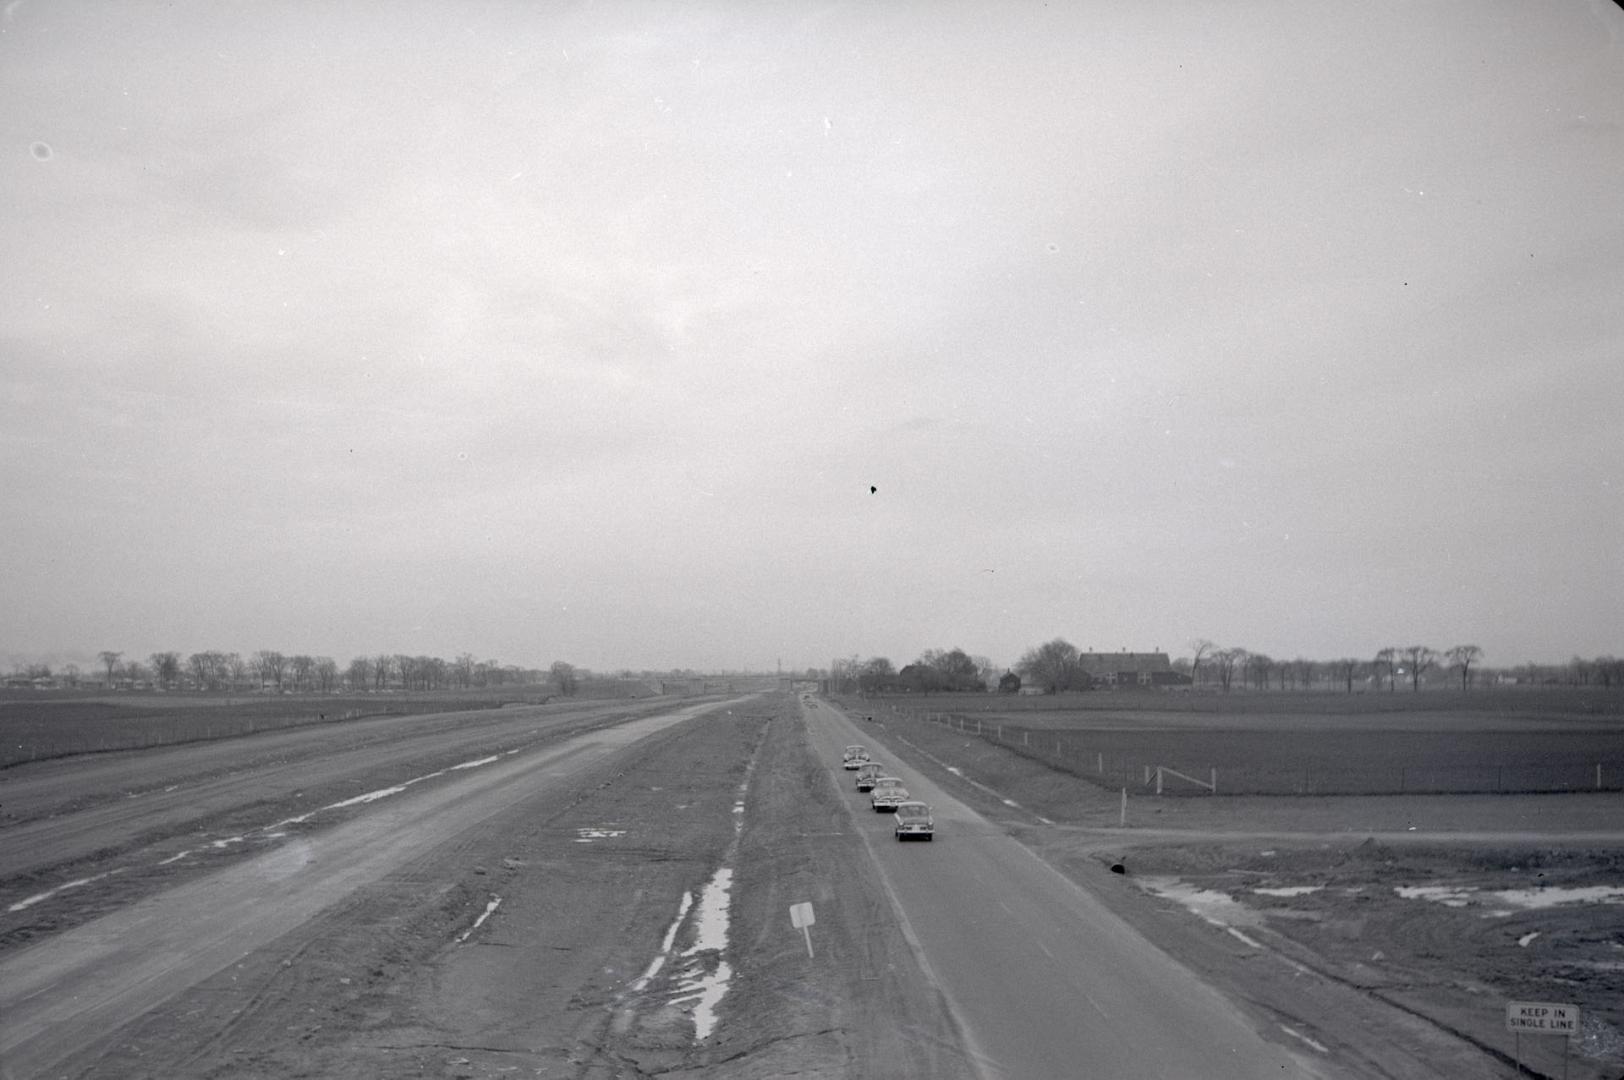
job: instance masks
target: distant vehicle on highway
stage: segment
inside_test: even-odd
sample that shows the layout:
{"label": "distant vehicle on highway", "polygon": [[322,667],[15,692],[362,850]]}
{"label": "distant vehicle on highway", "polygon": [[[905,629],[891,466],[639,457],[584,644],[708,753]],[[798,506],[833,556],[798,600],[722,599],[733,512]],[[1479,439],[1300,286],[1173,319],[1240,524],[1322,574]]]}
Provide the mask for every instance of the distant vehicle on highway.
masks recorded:
{"label": "distant vehicle on highway", "polygon": [[900,778],[894,777],[880,777],[875,780],[871,798],[871,806],[877,812],[894,811],[900,804],[910,801],[911,797]]}
{"label": "distant vehicle on highway", "polygon": [[884,775],[883,766],[876,762],[869,761],[860,765],[857,771],[855,781],[857,790],[861,792],[871,791],[877,779]]}
{"label": "distant vehicle on highway", "polygon": [[934,821],[928,805],[921,801],[910,800],[901,803],[895,807],[895,836],[899,841],[914,838],[921,838],[928,841],[933,840],[934,830]]}
{"label": "distant vehicle on highway", "polygon": [[848,745],[843,752],[843,768],[850,770],[856,770],[864,763],[870,760],[869,750],[860,745]]}

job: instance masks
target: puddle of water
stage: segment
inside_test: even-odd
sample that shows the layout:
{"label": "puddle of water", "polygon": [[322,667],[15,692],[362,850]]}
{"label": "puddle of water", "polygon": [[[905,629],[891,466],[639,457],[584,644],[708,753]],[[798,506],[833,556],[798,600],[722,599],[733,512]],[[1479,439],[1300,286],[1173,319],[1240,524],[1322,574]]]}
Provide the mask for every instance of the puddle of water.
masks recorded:
{"label": "puddle of water", "polygon": [[575,842],[580,843],[590,843],[597,839],[614,838],[626,835],[626,830],[601,827],[583,827],[576,830],[577,834]]}
{"label": "puddle of water", "polygon": [[1176,878],[1139,878],[1139,885],[1160,896],[1177,901],[1199,917],[1215,926],[1226,927],[1233,923],[1253,926],[1259,921],[1260,915],[1226,893],[1203,889],[1183,882]]}
{"label": "puddle of water", "polygon": [[732,868],[722,867],[717,870],[702,890],[697,917],[698,924],[695,942],[682,954],[688,956],[706,950],[725,951],[728,931],[730,891],[733,873]]}
{"label": "puddle of water", "polygon": [[1498,891],[1491,894],[1497,901],[1525,909],[1536,909],[1568,904],[1601,904],[1624,903],[1624,886],[1588,886],[1584,887],[1552,887]]}
{"label": "puddle of water", "polygon": [[[713,1032],[716,1022],[716,1008],[727,993],[732,971],[724,957],[728,939],[730,892],[734,872],[730,867],[720,867],[702,889],[695,916],[695,941],[681,954],[685,958],[692,958],[671,1000],[672,1004],[695,1002],[693,1015],[696,1041],[703,1041]],[[717,961],[714,971],[705,972],[707,958],[697,954],[715,954]]]}
{"label": "puddle of water", "polygon": [[458,938],[459,943],[464,942],[495,912],[502,902],[501,897],[494,897],[488,903],[485,909],[468,930],[464,931]]}
{"label": "puddle of water", "polygon": [[685,920],[693,901],[693,894],[685,891],[679,904],[678,913],[665,934],[658,952],[645,970],[631,985],[631,992],[639,992],[646,986],[650,979],[662,969],[668,958],[678,932]]}
{"label": "puddle of water", "polygon": [[1275,897],[1288,898],[1311,894],[1324,888],[1320,885],[1307,885],[1303,886],[1263,887],[1255,887],[1252,891],[1257,894]]}
{"label": "puddle of water", "polygon": [[703,1041],[712,1033],[716,1024],[716,1007],[726,994],[731,974],[730,965],[724,960],[719,963],[715,972],[711,975],[684,983],[680,989],[685,992],[697,989],[697,993],[685,993],[683,997],[673,998],[673,1004],[690,1000],[697,1001],[694,1007],[695,1041]]}
{"label": "puddle of water", "polygon": [[1450,907],[1465,907],[1471,902],[1473,890],[1467,887],[1434,885],[1435,886],[1403,886],[1395,887],[1396,894],[1405,899],[1421,899],[1440,903]]}
{"label": "puddle of water", "polygon": [[1624,886],[1543,887],[1508,890],[1482,890],[1471,886],[1449,885],[1395,887],[1395,892],[1403,898],[1427,900],[1458,908],[1473,906],[1480,900],[1508,906],[1495,908],[1486,914],[1495,917],[1509,916],[1516,910],[1533,910],[1571,904],[1609,904],[1624,903]]}

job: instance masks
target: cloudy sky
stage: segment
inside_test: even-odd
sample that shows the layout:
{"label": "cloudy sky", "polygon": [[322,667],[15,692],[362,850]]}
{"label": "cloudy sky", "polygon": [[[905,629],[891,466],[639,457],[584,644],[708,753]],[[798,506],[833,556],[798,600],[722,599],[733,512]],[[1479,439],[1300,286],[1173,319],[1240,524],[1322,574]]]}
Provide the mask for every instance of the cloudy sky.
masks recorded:
{"label": "cloudy sky", "polygon": [[1057,634],[1082,647],[1184,651],[1197,636],[1282,656],[1369,656],[1384,645],[1479,643],[1490,665],[1624,652],[1624,13],[1611,3],[973,2],[242,4],[10,1],[0,16],[0,657],[273,649],[337,657],[384,651],[600,667],[801,667],[856,653],[908,661],[925,648],[959,646],[1003,663]]}

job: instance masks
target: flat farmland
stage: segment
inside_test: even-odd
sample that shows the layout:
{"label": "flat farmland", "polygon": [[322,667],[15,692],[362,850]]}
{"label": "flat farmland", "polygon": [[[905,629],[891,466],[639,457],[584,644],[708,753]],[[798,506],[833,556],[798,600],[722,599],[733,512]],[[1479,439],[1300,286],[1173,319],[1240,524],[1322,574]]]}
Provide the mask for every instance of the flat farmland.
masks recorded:
{"label": "flat farmland", "polygon": [[[60,692],[26,692],[0,695],[0,767],[88,753],[154,748],[369,717],[476,711],[512,705],[546,704],[553,688],[543,685],[515,684],[497,687],[419,692],[353,693],[336,694],[172,693],[65,694]],[[651,689],[638,681],[588,680],[573,697],[582,701],[648,697]]]}
{"label": "flat farmland", "polygon": [[1297,795],[1624,790],[1624,693],[1554,691],[1364,694],[1084,694],[1031,697],[960,695],[869,700],[860,706],[870,712],[927,719],[1000,744],[1070,774],[1108,788],[1155,789],[1159,778],[1166,795],[1208,795],[1214,781],[1218,795],[1264,794]]}

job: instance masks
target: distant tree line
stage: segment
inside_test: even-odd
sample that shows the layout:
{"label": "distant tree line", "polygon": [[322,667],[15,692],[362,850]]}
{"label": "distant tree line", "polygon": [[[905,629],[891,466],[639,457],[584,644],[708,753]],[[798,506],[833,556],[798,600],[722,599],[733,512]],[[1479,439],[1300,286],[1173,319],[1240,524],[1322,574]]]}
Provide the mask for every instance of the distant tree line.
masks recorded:
{"label": "distant tree line", "polygon": [[948,650],[928,649],[915,661],[897,670],[890,659],[885,657],[837,659],[831,665],[829,679],[835,692],[868,694],[891,693],[985,692],[990,680],[997,678],[997,669],[988,658],[969,655],[959,647]]}
{"label": "distant tree line", "polygon": [[1368,687],[1395,693],[1401,685],[1416,693],[1425,685],[1443,683],[1467,690],[1485,680],[1500,685],[1566,684],[1624,688],[1624,660],[1607,655],[1588,660],[1576,656],[1566,665],[1524,665],[1512,668],[1486,669],[1482,665],[1485,650],[1474,644],[1455,645],[1441,651],[1424,645],[1384,646],[1367,658],[1347,657],[1330,660],[1278,659],[1240,647],[1219,647],[1206,638],[1192,642],[1192,657],[1174,663],[1186,665],[1196,686],[1216,687],[1226,692],[1235,687],[1258,690],[1334,687],[1349,693]]}
{"label": "distant tree line", "polygon": [[[1425,685],[1453,685],[1464,691],[1487,680],[1499,685],[1574,685],[1624,688],[1624,660],[1608,655],[1588,659],[1575,657],[1564,665],[1522,665],[1514,668],[1484,669],[1484,649],[1472,643],[1439,650],[1425,645],[1385,646],[1367,658],[1309,659],[1278,659],[1261,652],[1200,639],[1191,642],[1191,655],[1172,660],[1169,666],[1196,687],[1221,690],[1294,690],[1333,689],[1348,693],[1370,689],[1419,692]],[[847,693],[922,693],[997,690],[1008,693],[1031,687],[1046,693],[1089,689],[1096,685],[1080,650],[1061,637],[1027,649],[1011,669],[1001,673],[987,658],[970,656],[963,649],[929,650],[899,671],[887,657],[835,659],[827,673],[833,691]],[[821,679],[826,674],[813,669],[807,674]]]}
{"label": "distant tree line", "polygon": [[122,651],[104,650],[98,654],[102,671],[88,674],[72,662],[55,671],[48,664],[28,664],[11,679],[76,689],[98,685],[108,689],[152,689],[166,691],[313,693],[465,690],[508,685],[553,685],[559,694],[574,695],[589,672],[559,660],[545,671],[503,664],[495,660],[477,660],[467,652],[449,660],[435,656],[381,653],[354,657],[342,670],[332,657],[261,650],[245,656],[237,652],[203,651],[184,656],[176,650],[151,653],[145,661],[124,658]]}

